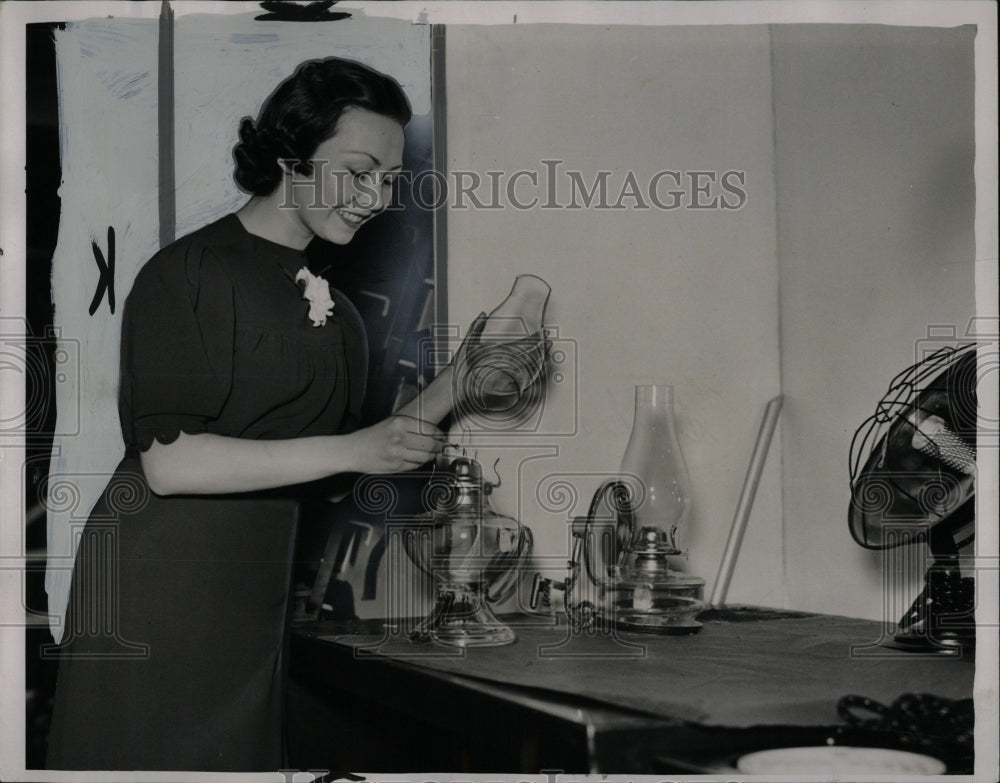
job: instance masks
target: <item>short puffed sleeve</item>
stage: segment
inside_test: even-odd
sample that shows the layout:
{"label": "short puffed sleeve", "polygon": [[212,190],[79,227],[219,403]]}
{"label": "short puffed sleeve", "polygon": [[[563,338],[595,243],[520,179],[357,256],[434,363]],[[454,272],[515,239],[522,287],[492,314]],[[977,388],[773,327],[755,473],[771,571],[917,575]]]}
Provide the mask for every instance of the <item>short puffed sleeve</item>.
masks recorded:
{"label": "short puffed sleeve", "polygon": [[119,412],[126,446],[146,451],[155,439],[165,444],[175,441],[181,431],[191,434],[207,432],[212,421],[218,417],[231,391],[235,327],[233,283],[210,246],[183,240],[160,251],[140,271],[126,302],[122,328]]}

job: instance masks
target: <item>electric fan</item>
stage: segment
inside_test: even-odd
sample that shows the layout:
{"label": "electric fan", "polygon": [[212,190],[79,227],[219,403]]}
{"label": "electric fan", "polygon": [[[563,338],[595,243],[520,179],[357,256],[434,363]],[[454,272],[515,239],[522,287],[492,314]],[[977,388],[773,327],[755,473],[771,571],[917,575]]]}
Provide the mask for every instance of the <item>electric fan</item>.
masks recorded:
{"label": "electric fan", "polygon": [[974,538],[977,404],[977,371],[975,343],[941,348],[896,376],[873,416],[866,420],[853,436],[850,458],[851,500],[848,517],[851,535],[863,547],[879,550],[926,541],[932,561],[925,573],[923,589],[898,623],[890,647],[909,650],[953,655],[975,647],[975,629],[973,615],[975,600],[974,578],[961,576],[958,551]]}

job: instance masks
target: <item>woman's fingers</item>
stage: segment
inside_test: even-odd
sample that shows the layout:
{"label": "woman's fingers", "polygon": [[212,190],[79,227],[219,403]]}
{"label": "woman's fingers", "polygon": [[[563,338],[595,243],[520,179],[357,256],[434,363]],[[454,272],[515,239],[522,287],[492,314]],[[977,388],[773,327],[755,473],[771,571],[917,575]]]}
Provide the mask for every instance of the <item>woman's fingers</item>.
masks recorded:
{"label": "woman's fingers", "polygon": [[397,433],[399,437],[398,445],[400,449],[399,455],[403,462],[410,468],[418,467],[434,459],[442,451],[445,440],[445,435],[438,427],[410,416],[398,416],[399,421]]}
{"label": "woman's fingers", "polygon": [[410,470],[434,460],[444,447],[446,435],[434,425],[411,416],[394,415],[370,427],[353,433],[354,442],[358,444],[358,468],[361,472],[374,473],[392,473]]}
{"label": "woman's fingers", "polygon": [[445,433],[434,425],[409,416],[400,416],[401,422],[401,432],[407,446],[416,450],[429,452],[434,451],[439,451],[446,438]]}
{"label": "woman's fingers", "polygon": [[442,451],[442,444],[432,439],[420,438],[420,439],[407,442],[403,444],[401,453],[404,459],[409,462],[417,461],[417,464],[423,464],[435,458]]}
{"label": "woman's fingers", "polygon": [[445,433],[436,426],[431,423],[412,416],[398,414],[393,417],[400,421],[405,432],[413,434],[422,435],[443,441],[445,437]]}

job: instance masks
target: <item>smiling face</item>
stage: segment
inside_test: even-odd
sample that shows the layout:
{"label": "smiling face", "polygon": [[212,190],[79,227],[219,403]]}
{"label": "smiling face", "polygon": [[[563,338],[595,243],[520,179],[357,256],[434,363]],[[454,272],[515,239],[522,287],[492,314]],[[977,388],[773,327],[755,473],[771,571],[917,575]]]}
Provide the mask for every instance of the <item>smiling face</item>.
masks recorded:
{"label": "smiling face", "polygon": [[291,193],[289,218],[298,223],[298,228],[335,244],[345,244],[351,241],[359,227],[383,211],[390,201],[393,181],[401,169],[404,135],[402,127],[395,119],[361,109],[348,109],[340,118],[335,135],[321,143],[312,156],[313,170],[309,175],[286,171],[285,194]]}

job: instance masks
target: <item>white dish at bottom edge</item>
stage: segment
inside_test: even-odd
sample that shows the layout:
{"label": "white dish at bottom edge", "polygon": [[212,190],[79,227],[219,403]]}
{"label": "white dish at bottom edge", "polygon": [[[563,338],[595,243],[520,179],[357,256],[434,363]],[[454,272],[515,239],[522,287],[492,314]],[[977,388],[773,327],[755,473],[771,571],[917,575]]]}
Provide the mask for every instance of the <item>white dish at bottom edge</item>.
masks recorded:
{"label": "white dish at bottom edge", "polygon": [[816,746],[773,749],[746,754],[737,760],[738,771],[750,774],[815,774],[820,775],[834,773],[844,774],[901,775],[939,775],[945,773],[946,765],[938,759],[925,755],[904,751],[876,748],[841,746]]}

